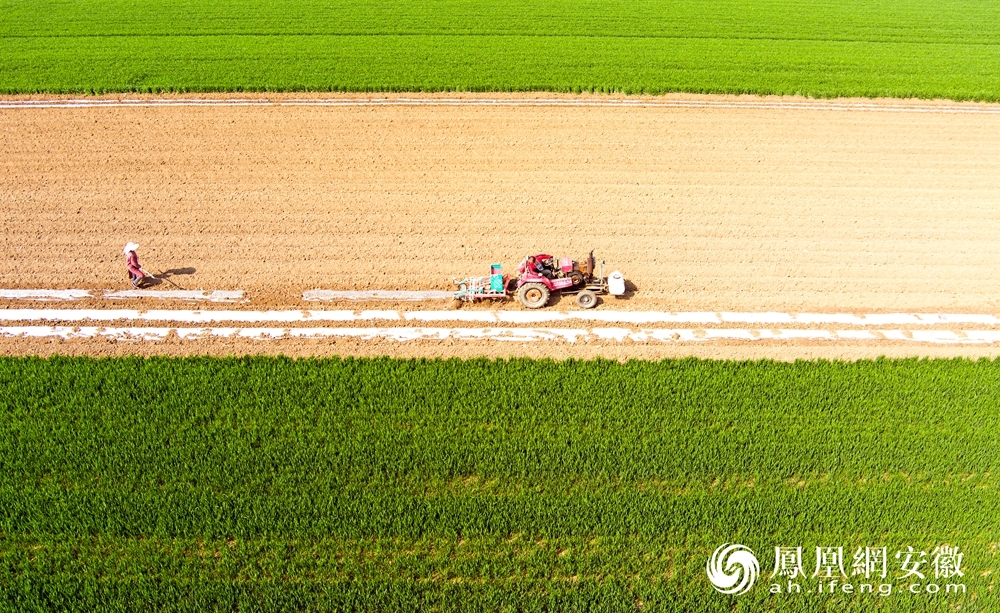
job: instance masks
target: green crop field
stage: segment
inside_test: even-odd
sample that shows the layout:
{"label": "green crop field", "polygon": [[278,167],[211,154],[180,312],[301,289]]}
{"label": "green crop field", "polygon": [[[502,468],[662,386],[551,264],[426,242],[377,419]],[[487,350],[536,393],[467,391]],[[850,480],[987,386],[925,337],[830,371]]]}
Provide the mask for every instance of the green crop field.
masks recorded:
{"label": "green crop field", "polygon": [[[1000,362],[949,361],[711,362],[620,362],[208,359],[0,359],[0,611],[996,611],[1000,524]],[[852,573],[852,554],[860,547],[886,548],[891,593],[816,594],[816,547],[843,548],[844,582],[865,583]],[[749,546],[761,561],[758,583],[742,596],[717,594],[706,578],[706,561],[725,542]],[[806,592],[770,595],[777,548],[800,548]],[[939,594],[912,593],[934,583],[933,551],[941,546],[958,547],[961,573],[941,582]],[[927,580],[903,579],[906,560],[894,554],[912,550]],[[965,593],[945,593],[943,583],[965,585]]]}
{"label": "green crop field", "polygon": [[0,93],[287,90],[310,91],[576,91],[804,94],[815,96],[878,96],[1000,100],[1000,4],[988,0],[479,0],[0,0]]}

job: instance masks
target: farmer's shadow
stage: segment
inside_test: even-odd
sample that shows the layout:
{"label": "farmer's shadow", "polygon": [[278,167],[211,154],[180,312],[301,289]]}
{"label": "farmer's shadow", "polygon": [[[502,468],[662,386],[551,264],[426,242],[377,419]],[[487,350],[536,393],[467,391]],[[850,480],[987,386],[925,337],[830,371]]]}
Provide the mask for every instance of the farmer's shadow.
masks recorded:
{"label": "farmer's shadow", "polygon": [[164,284],[164,282],[176,288],[179,286],[169,279],[173,277],[178,276],[191,275],[195,273],[196,269],[192,267],[171,269],[160,272],[153,278],[147,277],[140,283],[140,289],[156,287]]}
{"label": "farmer's shadow", "polygon": [[184,268],[170,269],[162,272],[157,276],[165,279],[170,278],[174,276],[185,275],[193,275],[197,270],[193,267],[186,267]]}

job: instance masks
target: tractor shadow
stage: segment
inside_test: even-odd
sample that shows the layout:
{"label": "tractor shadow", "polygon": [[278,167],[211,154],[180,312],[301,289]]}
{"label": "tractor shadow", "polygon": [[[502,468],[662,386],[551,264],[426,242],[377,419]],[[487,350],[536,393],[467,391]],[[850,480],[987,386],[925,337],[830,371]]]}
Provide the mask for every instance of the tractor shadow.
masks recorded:
{"label": "tractor shadow", "polygon": [[618,298],[626,300],[630,299],[637,293],[639,288],[632,282],[626,279],[625,282],[625,292]]}
{"label": "tractor shadow", "polygon": [[[571,306],[575,305],[575,295],[563,295],[562,292],[555,292],[551,294],[549,299],[544,308],[552,307],[563,306]],[[515,296],[514,300],[516,303],[517,299]]]}

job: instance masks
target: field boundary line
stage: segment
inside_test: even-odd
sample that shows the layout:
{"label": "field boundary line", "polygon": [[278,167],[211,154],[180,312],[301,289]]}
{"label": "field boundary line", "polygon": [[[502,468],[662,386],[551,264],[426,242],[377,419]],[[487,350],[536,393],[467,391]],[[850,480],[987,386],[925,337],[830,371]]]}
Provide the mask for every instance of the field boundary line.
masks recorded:
{"label": "field boundary line", "polygon": [[190,107],[360,107],[384,106],[549,107],[672,108],[711,109],[783,110],[952,114],[1000,114],[1000,105],[988,105],[980,103],[953,104],[910,102],[904,103],[847,102],[817,100],[785,101],[612,99],[608,100],[594,100],[535,98],[508,99],[502,98],[387,98],[373,97],[346,99],[307,99],[273,100],[254,98],[181,98],[117,99],[113,100],[76,98],[70,99],[0,100],[0,109],[115,108]]}
{"label": "field boundary line", "polygon": [[155,290],[143,289],[121,290],[92,290],[96,292],[104,291],[102,295],[96,296],[92,294],[90,290],[67,289],[63,290],[27,289],[0,289],[0,299],[40,301],[41,302],[78,300],[88,298],[99,298],[115,300],[151,298],[165,300],[170,299],[174,300],[193,301],[206,300],[212,302],[246,302],[244,290]]}
{"label": "field boundary line", "polygon": [[338,300],[367,301],[376,300],[411,301],[426,301],[448,299],[454,297],[454,291],[426,290],[357,290],[341,291],[316,289],[303,292],[302,297],[304,301],[329,301]]}

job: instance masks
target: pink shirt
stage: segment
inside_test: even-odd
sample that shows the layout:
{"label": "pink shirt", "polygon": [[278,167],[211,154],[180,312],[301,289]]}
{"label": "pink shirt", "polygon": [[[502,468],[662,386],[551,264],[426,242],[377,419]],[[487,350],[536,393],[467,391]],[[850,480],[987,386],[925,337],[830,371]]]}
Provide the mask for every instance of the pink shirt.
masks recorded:
{"label": "pink shirt", "polygon": [[142,273],[137,254],[135,251],[131,251],[126,255],[127,263],[128,270],[135,276],[146,276]]}

